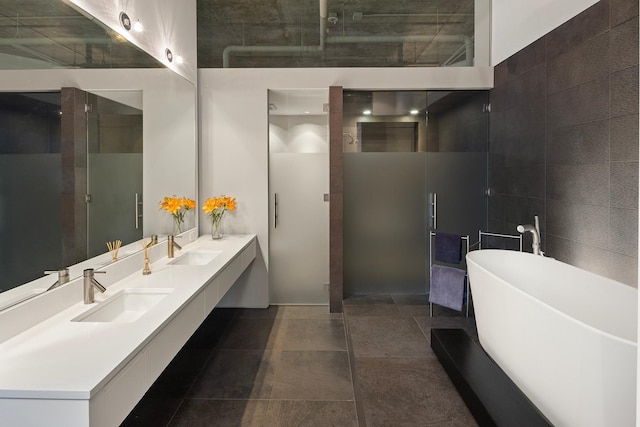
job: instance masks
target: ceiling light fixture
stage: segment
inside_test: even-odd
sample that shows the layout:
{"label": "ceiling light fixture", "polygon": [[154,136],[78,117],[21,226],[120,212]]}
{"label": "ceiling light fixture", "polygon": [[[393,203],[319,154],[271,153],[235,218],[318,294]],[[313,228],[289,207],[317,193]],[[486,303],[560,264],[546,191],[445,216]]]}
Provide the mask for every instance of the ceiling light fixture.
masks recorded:
{"label": "ceiling light fixture", "polygon": [[131,21],[129,17],[125,12],[121,12],[119,16],[119,19],[121,24],[124,29],[128,31],[130,30],[132,26]]}
{"label": "ceiling light fixture", "polygon": [[417,115],[419,112],[420,111],[416,109],[412,109],[410,112],[411,115]]}
{"label": "ceiling light fixture", "polygon": [[141,24],[139,20],[138,20],[133,24],[132,28],[137,32],[141,32],[144,30],[144,26]]}
{"label": "ceiling light fixture", "polygon": [[364,110],[363,113],[365,115],[370,115],[372,114],[371,110]]}
{"label": "ceiling light fixture", "polygon": [[173,62],[174,57],[173,54],[169,48],[166,48],[165,51],[165,55],[167,59],[170,63]]}

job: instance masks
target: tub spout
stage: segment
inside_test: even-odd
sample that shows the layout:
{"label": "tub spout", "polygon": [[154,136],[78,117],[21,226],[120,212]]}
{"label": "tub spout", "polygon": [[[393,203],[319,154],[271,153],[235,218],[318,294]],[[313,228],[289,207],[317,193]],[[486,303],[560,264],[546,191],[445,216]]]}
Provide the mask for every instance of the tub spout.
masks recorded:
{"label": "tub spout", "polygon": [[532,233],[533,239],[532,247],[534,255],[539,255],[544,256],[540,248],[540,234],[539,227],[538,218],[536,215],[535,220],[535,226],[530,224],[524,225],[517,225],[517,231],[521,233],[530,232]]}

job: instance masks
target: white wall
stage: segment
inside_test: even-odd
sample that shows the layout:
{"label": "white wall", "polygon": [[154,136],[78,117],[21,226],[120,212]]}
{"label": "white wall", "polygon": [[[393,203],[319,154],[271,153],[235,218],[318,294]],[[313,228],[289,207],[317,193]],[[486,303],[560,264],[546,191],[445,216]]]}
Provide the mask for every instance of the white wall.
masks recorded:
{"label": "white wall", "polygon": [[492,42],[491,55],[491,64],[496,65],[578,14],[599,1],[597,0],[492,0],[491,38]]}
{"label": "white wall", "polygon": [[112,70],[100,69],[56,69],[43,70],[1,71],[0,91],[47,91],[58,90],[62,87],[75,87],[87,91],[95,91],[105,95],[105,91],[142,90],[143,128],[143,199],[144,203],[143,216],[143,228],[145,237],[154,234],[165,234],[171,231],[171,218],[168,213],[159,211],[159,204],[165,195],[174,195],[196,198],[197,182],[196,97],[195,86],[168,69],[116,69]]}
{"label": "white wall", "polygon": [[[493,69],[489,67],[477,68],[456,68],[350,68],[294,69],[204,69],[198,70],[200,134],[200,184],[199,193],[202,199],[223,194],[235,196],[239,202],[237,212],[225,218],[225,232],[254,233],[258,235],[259,252],[248,273],[243,276],[223,302],[227,305],[262,306],[268,303],[268,235],[269,231],[268,174],[268,89],[325,89],[333,85],[341,85],[347,89],[379,89],[400,90],[423,89],[490,89],[493,85]],[[202,216],[200,222],[203,231],[210,227],[207,218]]]}
{"label": "white wall", "polygon": [[328,153],[328,115],[283,116],[271,116],[269,128],[269,148],[271,153]]}
{"label": "white wall", "polygon": [[[112,1],[96,0],[69,0],[69,1],[98,19],[165,65],[190,81],[196,83],[197,71],[196,0],[116,0]],[[133,22],[139,21],[144,27],[144,31],[138,32],[132,30],[127,31],[121,26],[119,18],[121,12],[125,12]],[[170,49],[174,55],[180,55],[185,61],[181,64],[175,60],[170,64],[166,58],[165,53],[166,48]]]}

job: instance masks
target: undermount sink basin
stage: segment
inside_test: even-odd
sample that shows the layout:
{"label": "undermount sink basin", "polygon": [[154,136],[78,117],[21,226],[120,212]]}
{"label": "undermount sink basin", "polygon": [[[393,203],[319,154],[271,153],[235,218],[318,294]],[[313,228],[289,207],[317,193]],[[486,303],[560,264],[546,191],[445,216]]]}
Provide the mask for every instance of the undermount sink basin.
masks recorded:
{"label": "undermount sink basin", "polygon": [[207,250],[192,250],[169,262],[170,265],[206,265],[219,255],[223,251]]}
{"label": "undermount sink basin", "polygon": [[174,289],[137,289],[124,289],[118,292],[111,297],[97,304],[96,306],[72,320],[74,322],[98,322],[121,323],[127,323],[135,321],[166,297]]}

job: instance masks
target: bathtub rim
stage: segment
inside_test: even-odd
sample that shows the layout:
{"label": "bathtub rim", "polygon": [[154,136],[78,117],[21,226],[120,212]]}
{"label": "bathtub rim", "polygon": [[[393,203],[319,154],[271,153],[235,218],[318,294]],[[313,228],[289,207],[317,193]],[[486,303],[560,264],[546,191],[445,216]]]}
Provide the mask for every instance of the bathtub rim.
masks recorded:
{"label": "bathtub rim", "polygon": [[[523,290],[516,286],[511,284],[486,268],[473,259],[472,255],[480,250],[470,252],[466,255],[467,271],[470,262],[494,279],[506,283],[513,289],[520,294],[524,295],[529,299],[543,305],[547,308],[565,318],[586,328],[606,337],[620,342],[621,343],[637,347],[637,328],[635,335],[635,341],[619,336],[601,329],[569,315],[555,307]],[[601,277],[618,283],[622,286],[626,286],[637,291],[637,289],[603,276],[599,275],[552,258],[548,259],[561,263],[567,266],[581,270],[598,277]],[[514,251],[499,249],[484,249],[481,251],[501,252],[513,253]],[[472,298],[473,298],[473,284],[469,270],[468,272]],[[537,256],[526,252],[516,252],[528,255],[532,257]],[[636,326],[638,317],[637,311],[638,307],[636,302]],[[474,312],[476,310],[474,305]]]}

